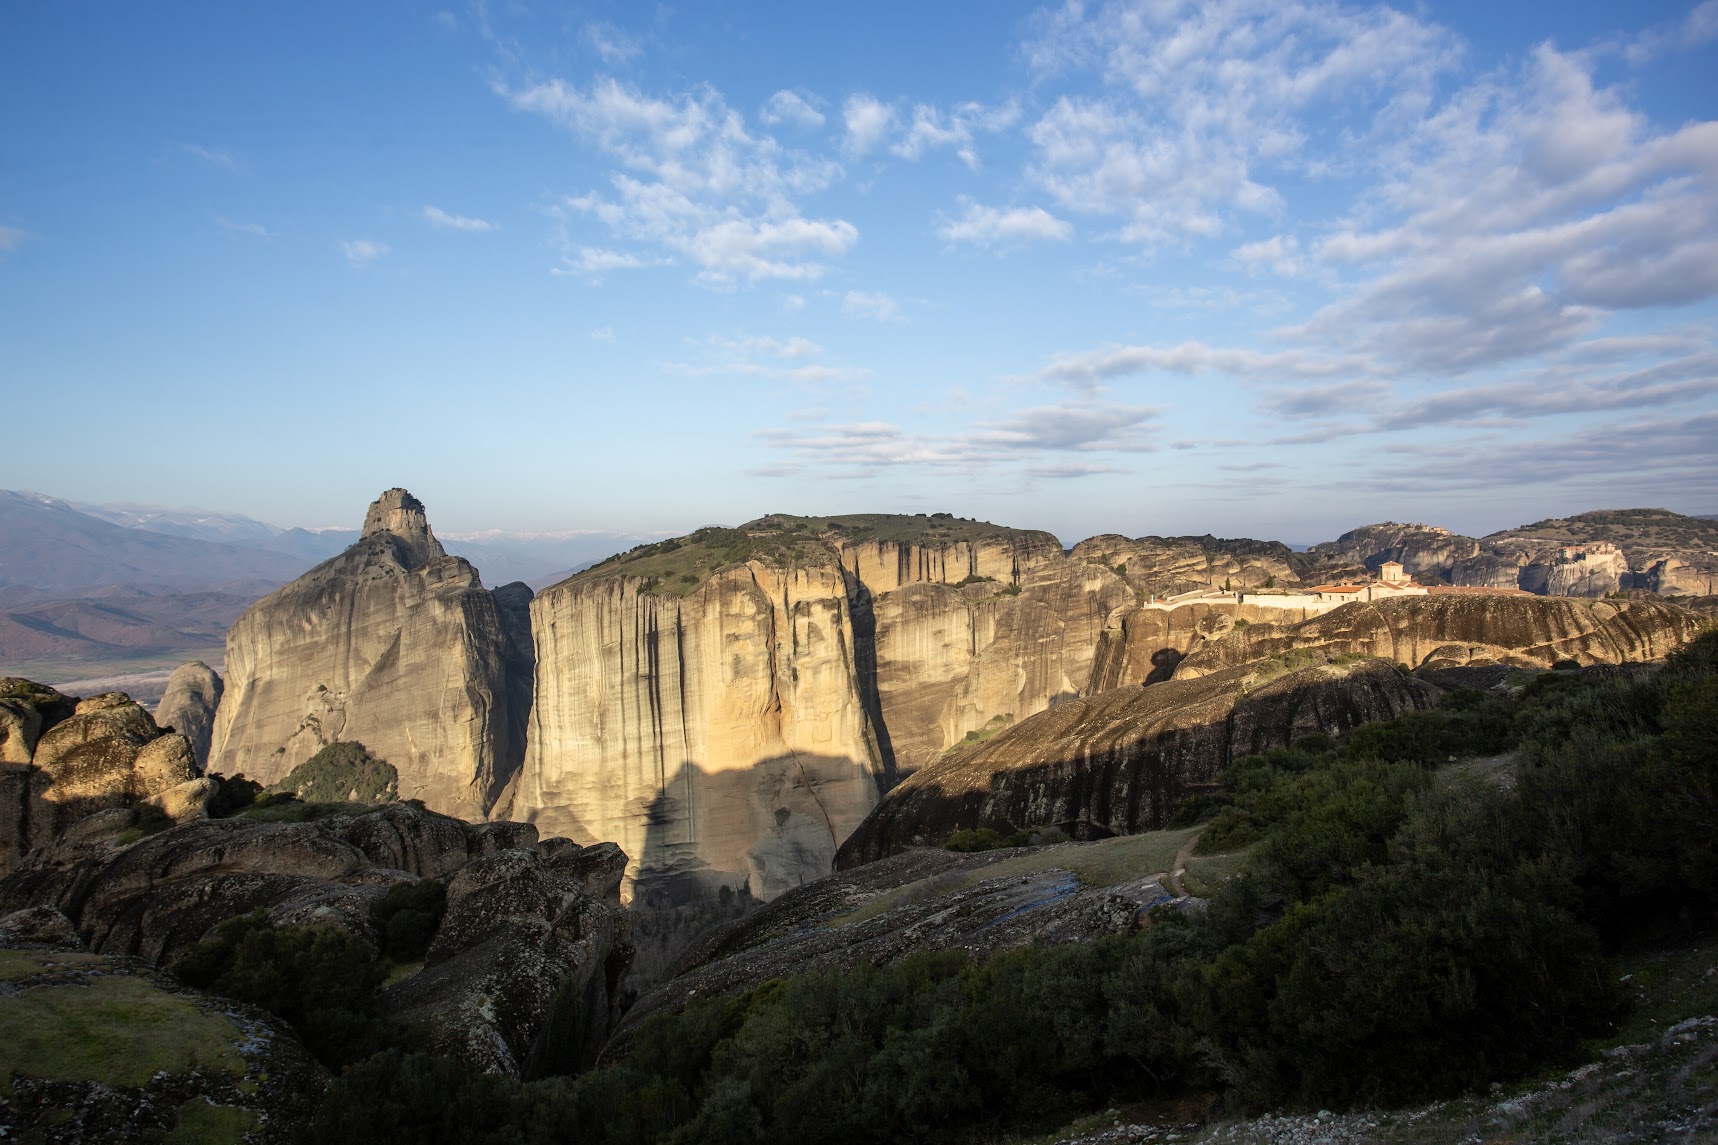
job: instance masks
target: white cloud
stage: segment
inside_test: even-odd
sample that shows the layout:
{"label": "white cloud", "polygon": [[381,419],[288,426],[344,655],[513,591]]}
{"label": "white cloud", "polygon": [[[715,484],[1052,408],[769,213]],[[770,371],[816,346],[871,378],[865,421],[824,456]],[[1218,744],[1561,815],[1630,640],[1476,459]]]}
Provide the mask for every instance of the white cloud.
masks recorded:
{"label": "white cloud", "polygon": [[1265,240],[1244,244],[1230,253],[1234,261],[1252,273],[1269,270],[1283,277],[1292,277],[1302,272],[1303,264],[1298,240],[1293,236],[1277,235]]}
{"label": "white cloud", "polygon": [[595,22],[586,25],[583,33],[586,41],[606,64],[612,67],[626,64],[642,53],[642,46],[639,42],[608,22]]}
{"label": "white cloud", "polygon": [[1594,88],[1589,61],[1542,46],[1517,77],[1494,76],[1463,90],[1390,151],[1386,184],[1311,252],[1329,268],[1361,275],[1348,293],[1294,332],[1300,338],[1369,352],[1404,370],[1456,373],[1564,349],[1600,330],[1610,312],[1697,302],[1718,295],[1718,122],[1695,122],[1667,134],[1655,134],[1616,92]]}
{"label": "white cloud", "polygon": [[617,338],[613,327],[609,325],[604,325],[592,329],[589,336],[593,341],[612,342]]}
{"label": "white cloud", "polygon": [[709,336],[693,343],[701,352],[699,361],[667,364],[667,368],[677,373],[695,376],[731,375],[814,383],[856,382],[870,375],[864,368],[836,366],[810,360],[824,355],[823,347],[802,336],[779,337],[743,334]]}
{"label": "white cloud", "polygon": [[866,318],[882,321],[894,321],[900,319],[898,302],[885,293],[855,291],[846,292],[843,301],[843,312],[853,317]]}
{"label": "white cloud", "polygon": [[1155,372],[1194,375],[1209,371],[1245,378],[1267,379],[1287,376],[1312,379],[1344,376],[1368,372],[1370,366],[1360,358],[1326,358],[1297,351],[1263,352],[1251,349],[1213,347],[1191,340],[1174,346],[1115,346],[1094,350],[1053,355],[1050,364],[1033,375],[1036,379],[1091,390],[1114,378]]}
{"label": "white cloud", "polygon": [[224,217],[218,216],[215,221],[223,230],[265,238],[276,237],[266,227],[259,223],[238,221],[231,220]]}
{"label": "white cloud", "polygon": [[1676,51],[1687,51],[1718,39],[1718,0],[1705,0],[1694,8],[1680,21],[1650,28],[1624,47],[1624,56],[1631,64],[1644,64],[1659,56]]}
{"label": "white cloud", "polygon": [[894,108],[867,94],[857,94],[848,98],[843,107],[843,120],[846,132],[845,146],[850,153],[859,157],[879,147],[893,127],[896,115]]}
{"label": "white cloud", "polygon": [[785,148],[770,136],[753,134],[716,91],[707,87],[670,99],[656,99],[606,78],[586,90],[556,80],[504,93],[516,107],[547,116],[613,156],[623,169],[609,173],[610,190],[567,198],[562,216],[589,215],[605,225],[614,236],[672,252],[697,266],[700,283],[723,288],[740,280],[817,278],[827,269],[822,259],[842,256],[858,240],[858,229],[844,219],[806,219],[795,201],[831,185],[841,172],[835,163]]}
{"label": "white cloud", "polygon": [[0,251],[10,252],[19,248],[29,236],[28,232],[17,228],[0,226]]}
{"label": "white cloud", "polygon": [[551,269],[551,273],[559,275],[581,275],[597,278],[612,271],[638,269],[663,263],[645,259],[633,254],[601,247],[583,246],[563,254],[560,266]]}
{"label": "white cloud", "polygon": [[797,92],[783,89],[773,94],[761,107],[759,117],[764,124],[771,126],[786,124],[808,129],[821,128],[825,122],[825,116],[804,97]]}
{"label": "white cloud", "polygon": [[459,215],[449,213],[433,205],[424,206],[422,213],[424,219],[438,228],[470,232],[486,232],[499,229],[498,224],[479,218]]}
{"label": "white cloud", "polygon": [[241,165],[235,157],[225,150],[191,143],[182,143],[179,147],[188,154],[207,164],[235,172],[241,170]]}
{"label": "white cloud", "polygon": [[1426,105],[1436,77],[1458,57],[1453,39],[1441,29],[1386,7],[1358,9],[1317,2],[1222,0],[1198,4],[1125,0],[1066,4],[1039,21],[1038,34],[1026,46],[1027,59],[1043,77],[1073,70],[1095,73],[1105,83],[1103,95],[1061,95],[1028,131],[1037,153],[1030,173],[1066,210],[1118,218],[1124,241],[1155,244],[1218,234],[1232,213],[1275,214],[1284,204],[1270,173],[1307,171],[1326,161],[1312,154],[1326,133],[1351,149],[1368,135]]}
{"label": "white cloud", "polygon": [[986,206],[967,200],[961,217],[948,220],[937,229],[939,236],[951,242],[964,242],[987,246],[997,243],[1036,241],[1065,241],[1073,235],[1072,225],[1037,206],[1026,208],[999,208]]}
{"label": "white cloud", "polygon": [[[969,101],[946,111],[929,104],[915,104],[912,114],[912,122],[900,139],[890,147],[891,153],[909,160],[917,160],[928,151],[939,148],[951,148],[968,168],[975,171],[981,166],[974,138],[975,132],[995,133],[1006,130],[1019,120],[1018,106],[1011,103],[998,107],[990,107]],[[886,128],[894,123],[892,114]]]}
{"label": "white cloud", "polygon": [[795,472],[810,468],[867,472],[898,465],[976,470],[998,465],[1022,465],[1039,470],[1034,476],[1071,477],[1123,470],[1103,463],[1033,463],[1036,458],[1065,453],[1123,452],[1134,453],[1152,450],[1157,410],[1148,407],[1094,403],[1065,403],[1019,411],[999,421],[981,421],[950,433],[911,433],[894,424],[880,421],[827,425],[801,429],[771,429],[758,432],[759,439],[791,456]]}
{"label": "white cloud", "polygon": [[373,262],[387,253],[390,249],[387,244],[371,240],[342,240],[338,245],[350,263],[357,266],[362,266]]}

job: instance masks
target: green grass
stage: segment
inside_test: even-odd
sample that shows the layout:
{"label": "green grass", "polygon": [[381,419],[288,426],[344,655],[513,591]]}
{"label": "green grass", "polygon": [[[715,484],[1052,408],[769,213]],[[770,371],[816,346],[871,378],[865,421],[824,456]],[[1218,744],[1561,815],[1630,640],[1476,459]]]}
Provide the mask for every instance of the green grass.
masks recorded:
{"label": "green grass", "polygon": [[1194,856],[1188,861],[1183,878],[1183,883],[1188,892],[1201,898],[1210,898],[1222,883],[1240,873],[1248,858],[1250,847],[1228,853],[1209,856]]}
{"label": "green grass", "polygon": [[179,1107],[177,1126],[165,1137],[169,1145],[237,1145],[247,1133],[261,1127],[260,1117],[250,1110],[214,1104],[202,1098],[193,1098]]}
{"label": "green grass", "polygon": [[[235,1047],[244,1035],[226,1017],[204,1012],[190,999],[166,992],[142,978],[117,975],[96,975],[87,984],[36,986],[0,1000],[0,1079],[8,1082],[15,1072],[46,1079],[98,1082],[113,1086],[142,1087],[158,1072],[206,1071],[244,1074],[245,1062]],[[41,970],[69,959],[66,955],[34,955]]]}
{"label": "green grass", "polygon": [[82,968],[101,964],[103,960],[99,955],[79,953],[53,953],[30,951],[0,950],[0,981],[19,981],[43,973],[52,973],[62,968]]}

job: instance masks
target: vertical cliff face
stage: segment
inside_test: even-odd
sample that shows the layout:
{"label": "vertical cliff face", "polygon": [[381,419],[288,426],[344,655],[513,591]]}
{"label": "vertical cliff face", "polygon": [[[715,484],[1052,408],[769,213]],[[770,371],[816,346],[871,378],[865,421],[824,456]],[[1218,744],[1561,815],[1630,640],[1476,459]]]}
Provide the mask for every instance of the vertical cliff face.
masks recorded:
{"label": "vertical cliff face", "polygon": [[1006,530],[995,536],[955,540],[920,539],[908,540],[869,538],[840,544],[841,565],[874,596],[912,584],[957,584],[968,579],[987,578],[1004,585],[1020,583],[1034,570],[1063,561],[1064,555],[1059,541],[1048,533]]}
{"label": "vertical cliff face", "polygon": [[223,688],[221,677],[201,661],[193,660],[180,665],[170,675],[162,698],[155,711],[155,720],[160,726],[174,728],[190,742],[199,768],[206,767],[211,743],[215,718]]}
{"label": "vertical cliff face", "polygon": [[1099,566],[1059,558],[1041,563],[1026,572],[1016,592],[991,582],[958,587],[942,584],[912,584],[880,595],[874,600],[878,701],[897,768],[904,775],[932,763],[940,753],[969,736],[982,736],[1086,692],[1101,635],[1134,606],[1134,594],[1116,574]]}
{"label": "vertical cliff face", "polygon": [[517,766],[519,746],[509,736],[508,638],[495,600],[469,562],[447,555],[427,525],[422,504],[402,489],[385,492],[367,513],[364,534],[354,546],[255,604],[230,627],[227,638],[225,690],[218,710],[209,756],[211,769],[272,784],[331,741],[359,741],[397,768],[401,797],[422,799],[431,809],[467,818],[481,818]]}
{"label": "vertical cliff face", "polygon": [[635,859],[628,871],[629,891],[677,898],[727,885],[767,898],[828,873],[836,847],[875,804],[883,769],[855,666],[854,634],[844,578],[826,552],[822,563],[790,568],[763,559],[722,567],[682,596],[648,590],[652,577],[601,575],[565,582],[541,593],[531,606],[538,670],[529,751],[511,813],[576,840],[613,839]]}

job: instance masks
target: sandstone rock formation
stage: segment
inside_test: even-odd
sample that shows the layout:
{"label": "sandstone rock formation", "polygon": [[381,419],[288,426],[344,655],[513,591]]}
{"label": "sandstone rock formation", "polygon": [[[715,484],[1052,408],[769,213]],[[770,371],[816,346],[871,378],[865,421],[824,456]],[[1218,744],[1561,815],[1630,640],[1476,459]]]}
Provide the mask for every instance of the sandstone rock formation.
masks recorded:
{"label": "sandstone rock formation", "polygon": [[517,696],[523,652],[510,638],[495,597],[481,585],[477,570],[461,558],[447,556],[429,528],[422,504],[402,489],[388,490],[370,507],[359,542],[252,606],[228,629],[225,691],[217,715],[210,755],[213,770],[273,784],[331,741],[359,740],[399,770],[401,797],[421,799],[435,809],[478,819],[487,811],[519,763]]}
{"label": "sandstone rock formation", "polygon": [[1704,623],[1698,616],[1671,605],[1641,601],[1589,601],[1497,595],[1410,597],[1345,605],[1323,615],[1292,625],[1255,624],[1228,632],[1190,652],[1174,671],[1178,680],[1218,672],[1295,650],[1316,650],[1329,655],[1356,654],[1383,657],[1411,668],[1493,663],[1545,668],[1565,658],[1584,664],[1658,660],[1699,633]]}
{"label": "sandstone rock formation", "polygon": [[1267,585],[1291,586],[1299,584],[1312,562],[1279,542],[1248,539],[1220,539],[1212,536],[1167,538],[1153,536],[1131,539],[1107,533],[1077,543],[1069,555],[1114,569],[1144,596],[1168,596],[1205,589],[1247,589]]}
{"label": "sandstone rock formation", "polygon": [[0,681],[0,714],[11,754],[24,755],[24,762],[0,762],[0,875],[14,868],[30,850],[47,845],[82,818],[105,810],[129,808],[141,802],[165,797],[181,815],[195,814],[186,786],[198,781],[199,771],[188,740],[178,734],[163,734],[146,711],[123,693],[107,693],[79,701],[25,680]]}
{"label": "sandstone rock formation", "polygon": [[1475,539],[1432,526],[1388,522],[1345,532],[1337,541],[1313,546],[1307,556],[1322,563],[1318,571],[1327,576],[1342,564],[1354,562],[1373,570],[1389,559],[1402,563],[1409,574],[1432,574],[1444,582],[1458,586],[1517,588],[1542,595],[1597,597],[1632,589],[1668,595],[1708,596],[1718,584],[1718,523],[1655,509],[1594,511],[1569,518],[1549,519]]}
{"label": "sandstone rock formation", "polygon": [[[487,1072],[517,1076],[590,1065],[607,1036],[618,984],[631,957],[625,914],[589,888],[593,881],[618,888],[627,857],[612,846],[609,853],[594,857],[575,847],[545,858],[534,848],[501,850],[470,861],[452,878],[447,891],[447,911],[421,971],[384,991],[382,1001],[390,1015],[428,1031],[433,1049],[455,1054]],[[547,1061],[549,1029],[559,1023],[555,1046],[565,1059]]]}
{"label": "sandstone rock formation", "polygon": [[199,769],[207,763],[216,714],[223,690],[222,678],[202,661],[194,660],[180,665],[170,675],[163,695],[155,710],[155,722],[162,727],[171,727],[189,741]]}
{"label": "sandstone rock formation", "polygon": [[957,830],[986,826],[1005,833],[1054,826],[1077,838],[1100,838],[1161,827],[1188,796],[1212,788],[1232,758],[1286,744],[1311,731],[1341,733],[1358,724],[1432,706],[1440,690],[1375,659],[1339,664],[1317,664],[1271,678],[1270,669],[1234,668],[1210,677],[1119,688],[1059,705],[981,744],[951,752],[897,786],[842,846],[837,864],[845,869],[913,846],[939,845]]}
{"label": "sandstone rock formation", "polygon": [[1099,636],[1134,605],[1134,592],[1112,570],[1066,557],[1054,537],[939,516],[767,517],[732,530],[714,528],[634,550],[544,591],[532,605],[538,679],[527,762],[505,811],[577,839],[616,838],[635,858],[637,890],[676,898],[726,887],[766,899],[827,872],[836,848],[897,775],[924,765],[963,737],[984,735],[1079,694],[1087,687]]}
{"label": "sandstone rock formation", "polygon": [[261,908],[278,925],[335,925],[376,942],[375,906],[390,887],[424,878],[449,879],[448,910],[421,973],[392,987],[381,1000],[390,1015],[424,1025],[439,1048],[464,1055],[476,1068],[515,1074],[531,1069],[549,1022],[570,1023],[582,1033],[572,1039],[582,1057],[591,1056],[609,1028],[612,990],[629,960],[628,923],[616,900],[626,856],[611,844],[584,848],[562,839],[541,847],[534,827],[515,823],[466,824],[404,803],[361,814],[337,814],[303,823],[270,823],[243,817],[189,823],[125,844],[131,812],[107,811],[87,818],[0,882],[0,913],[49,907],[64,914],[80,942],[96,953],[129,955],[169,967],[223,921]]}

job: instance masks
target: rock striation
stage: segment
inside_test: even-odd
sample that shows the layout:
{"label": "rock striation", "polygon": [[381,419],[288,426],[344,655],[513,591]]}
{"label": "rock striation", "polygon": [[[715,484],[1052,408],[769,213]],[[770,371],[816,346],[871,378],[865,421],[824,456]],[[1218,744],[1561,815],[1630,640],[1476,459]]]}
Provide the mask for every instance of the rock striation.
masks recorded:
{"label": "rock striation", "polygon": [[1061,704],[981,744],[951,752],[894,788],[842,847],[837,862],[843,870],[916,846],[939,845],[960,829],[987,827],[1006,833],[1053,826],[1084,840],[1161,828],[1186,797],[1213,788],[1232,758],[1288,744],[1308,732],[1341,733],[1359,724],[1430,707],[1442,690],[1376,659],[1337,664],[1316,664],[1275,676],[1271,666],[1233,668],[1209,677],[1119,688]]}
{"label": "rock striation", "polygon": [[1169,596],[1202,590],[1232,588],[1236,591],[1268,585],[1291,586],[1301,584],[1313,562],[1281,543],[1247,538],[1220,539],[1213,536],[1169,538],[1150,536],[1134,539],[1106,533],[1078,542],[1069,555],[1114,569],[1144,596]]}
{"label": "rock striation", "polygon": [[626,892],[677,901],[725,887],[767,900],[829,871],[836,849],[889,785],[965,738],[982,736],[1083,693],[1100,637],[1134,606],[1135,592],[1111,570],[1066,556],[1050,534],[1005,529],[939,514],[926,517],[765,517],[732,530],[715,528],[637,549],[546,590],[531,605],[538,680],[527,760],[506,812],[576,839],[616,838],[635,857]]}
{"label": "rock striation", "polygon": [[206,765],[213,733],[215,718],[223,688],[221,677],[203,661],[193,660],[180,665],[170,675],[163,695],[155,710],[155,722],[162,727],[170,727],[189,740],[199,769]]}
{"label": "rock striation", "polygon": [[1658,660],[1700,633],[1705,623],[1699,616],[1671,605],[1644,601],[1593,601],[1482,594],[1469,596],[1429,596],[1347,604],[1320,616],[1292,625],[1256,624],[1233,629],[1189,652],[1174,671],[1177,680],[1211,674],[1294,651],[1314,650],[1331,656],[1353,654],[1386,658],[1410,668],[1439,668],[1492,663],[1545,669],[1564,659],[1586,665]]}
{"label": "rock striation", "polygon": [[[435,809],[475,819],[486,813],[520,764],[524,662],[529,654],[503,618],[504,610],[467,561],[447,555],[429,527],[422,503],[402,489],[387,490],[369,509],[360,541],[250,607],[227,631],[226,688],[218,710],[209,753],[213,770],[274,784],[331,741],[359,740],[398,769],[401,797],[419,799]],[[516,593],[510,587],[507,608],[516,613]]]}

